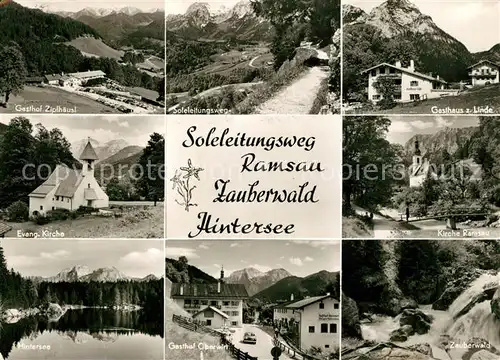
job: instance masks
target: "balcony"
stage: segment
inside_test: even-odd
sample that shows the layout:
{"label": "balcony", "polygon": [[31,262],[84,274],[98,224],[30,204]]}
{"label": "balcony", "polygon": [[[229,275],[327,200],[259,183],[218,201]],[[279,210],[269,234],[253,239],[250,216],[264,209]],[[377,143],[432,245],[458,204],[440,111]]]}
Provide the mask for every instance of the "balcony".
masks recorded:
{"label": "balcony", "polygon": [[496,78],[498,73],[494,72],[489,73],[471,72],[470,72],[467,74],[471,77],[477,77],[492,78]]}

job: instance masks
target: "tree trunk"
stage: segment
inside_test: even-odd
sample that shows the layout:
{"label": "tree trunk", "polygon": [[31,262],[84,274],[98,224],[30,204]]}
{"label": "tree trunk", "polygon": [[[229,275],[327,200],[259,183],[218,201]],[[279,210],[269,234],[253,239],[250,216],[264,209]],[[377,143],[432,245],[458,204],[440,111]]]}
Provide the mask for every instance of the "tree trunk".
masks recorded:
{"label": "tree trunk", "polygon": [[446,228],[454,230],[457,230],[456,223],[456,221],[454,217],[448,217],[446,223]]}
{"label": "tree trunk", "polygon": [[7,105],[9,100],[10,94],[10,93],[8,90],[5,94],[5,104]]}
{"label": "tree trunk", "polygon": [[158,200],[155,196],[154,201],[154,206],[157,206],[157,202]]}

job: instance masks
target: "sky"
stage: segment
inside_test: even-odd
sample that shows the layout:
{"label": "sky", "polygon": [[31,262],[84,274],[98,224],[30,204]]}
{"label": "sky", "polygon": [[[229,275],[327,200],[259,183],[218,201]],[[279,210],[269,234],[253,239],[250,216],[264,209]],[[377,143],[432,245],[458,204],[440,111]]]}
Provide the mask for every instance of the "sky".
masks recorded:
{"label": "sky", "polygon": [[132,7],[147,11],[151,9],[163,9],[165,5],[164,0],[112,0],[100,1],[92,0],[87,3],[77,0],[45,0],[41,1],[37,0],[15,0],[21,5],[29,7],[38,7],[45,6],[52,11],[65,11],[76,12],[85,8],[95,8],[118,9],[126,7]]}
{"label": "sky", "polygon": [[211,10],[215,12],[223,6],[229,9],[242,0],[227,0],[223,1],[219,0],[177,0],[175,1],[167,1],[166,6],[166,14],[184,14],[190,5],[197,2],[201,2],[206,3],[210,5]]}
{"label": "sky", "polygon": [[433,134],[447,127],[454,128],[459,128],[477,126],[479,125],[479,118],[472,116],[448,116],[444,117],[440,116],[408,117],[391,116],[389,117],[392,122],[387,135],[387,139],[392,143],[397,143],[404,145],[410,138],[416,134]]}
{"label": "sky", "polygon": [[0,244],[4,250],[8,268],[12,268],[24,276],[54,276],[64,269],[73,267],[77,265],[88,266],[91,271],[103,267],[115,267],[121,272],[130,277],[142,277],[152,274],[162,278],[164,271],[164,242],[156,240],[69,240],[17,239],[1,239]]}
{"label": "sky", "polygon": [[[163,116],[138,116],[130,115],[120,116],[108,115],[104,116],[74,115],[70,116],[64,115],[25,115],[33,125],[40,123],[49,130],[55,127],[59,128],[70,143],[74,143],[89,137],[103,143],[113,140],[122,139],[128,142],[129,145],[146,146],[151,134],[154,132],[165,134],[165,122]],[[0,123],[8,124],[14,115],[0,115]]]}
{"label": "sky", "polygon": [[217,278],[220,277],[221,266],[224,266],[225,276],[229,276],[234,271],[252,267],[264,272],[278,268],[283,268],[295,276],[304,277],[323,270],[330,271],[340,271],[340,242],[335,240],[324,241],[318,240],[307,241],[297,240],[293,241],[281,240],[241,240],[237,241],[227,240],[212,240],[206,241],[184,240],[166,240],[166,257],[176,259],[181,256],[186,256],[190,264]]}
{"label": "sky", "polygon": [[[431,16],[436,25],[446,32],[460,41],[472,52],[486,51],[500,42],[500,2],[497,0],[476,0],[472,1],[466,0],[409,0],[419,8],[422,13]],[[373,8],[383,3],[383,0],[344,0],[344,4],[350,4],[362,8],[365,12],[369,12]]]}

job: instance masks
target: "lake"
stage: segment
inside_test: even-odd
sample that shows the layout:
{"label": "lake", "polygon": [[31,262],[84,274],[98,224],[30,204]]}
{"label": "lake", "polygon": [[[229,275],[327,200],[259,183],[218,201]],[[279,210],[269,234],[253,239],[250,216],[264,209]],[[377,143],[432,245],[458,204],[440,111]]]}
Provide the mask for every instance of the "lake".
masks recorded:
{"label": "lake", "polygon": [[13,324],[0,324],[0,352],[6,360],[126,360],[160,360],[164,358],[163,321],[163,314],[148,314],[143,311],[134,311],[130,312],[98,309],[84,309],[82,310],[70,310],[57,321],[53,321],[40,317],[31,317],[23,319]]}

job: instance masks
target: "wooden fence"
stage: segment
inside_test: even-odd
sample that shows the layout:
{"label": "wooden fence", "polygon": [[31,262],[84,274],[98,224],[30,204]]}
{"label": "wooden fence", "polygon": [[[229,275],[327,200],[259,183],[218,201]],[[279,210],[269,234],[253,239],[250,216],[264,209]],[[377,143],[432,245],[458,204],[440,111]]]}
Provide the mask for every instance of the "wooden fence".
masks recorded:
{"label": "wooden fence", "polygon": [[204,333],[220,338],[220,344],[226,346],[228,351],[232,357],[238,360],[258,360],[258,358],[250,355],[242,351],[235,346],[227,339],[225,335],[206,326],[205,326],[200,322],[187,317],[180,316],[174,314],[172,318],[175,323],[182,327],[194,332]]}
{"label": "wooden fence", "polygon": [[299,349],[289,345],[285,344],[277,339],[275,337],[274,341],[274,345],[278,347],[282,350],[282,352],[287,354],[287,355],[293,359],[300,360],[321,360],[318,358],[304,353],[300,350]]}

